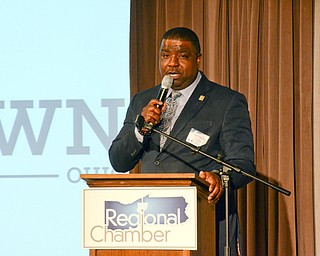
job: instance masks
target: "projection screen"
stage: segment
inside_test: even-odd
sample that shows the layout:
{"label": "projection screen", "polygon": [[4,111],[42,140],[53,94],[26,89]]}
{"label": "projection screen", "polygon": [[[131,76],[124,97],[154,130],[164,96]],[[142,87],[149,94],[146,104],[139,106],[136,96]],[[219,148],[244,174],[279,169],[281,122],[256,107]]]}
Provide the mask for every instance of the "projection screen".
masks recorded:
{"label": "projection screen", "polygon": [[0,189],[1,207],[0,230],[0,255],[44,255],[51,256],[88,255],[88,251],[82,249],[81,226],[82,189],[88,186],[79,178],[80,174],[113,173],[107,154],[109,146],[122,124],[129,99],[129,26],[130,0],[112,1],[90,0],[48,0],[44,1],[32,0],[26,1],[10,0],[1,0],[0,5],[0,121]]}

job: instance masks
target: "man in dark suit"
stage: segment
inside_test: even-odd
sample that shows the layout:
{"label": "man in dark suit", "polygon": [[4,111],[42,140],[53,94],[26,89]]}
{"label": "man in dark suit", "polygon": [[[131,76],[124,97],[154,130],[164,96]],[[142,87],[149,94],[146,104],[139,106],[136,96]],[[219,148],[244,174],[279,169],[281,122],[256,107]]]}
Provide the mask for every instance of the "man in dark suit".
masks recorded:
{"label": "man in dark suit", "polygon": [[[191,141],[200,147],[202,151],[214,156],[222,156],[224,161],[237,167],[251,174],[255,174],[253,141],[250,120],[246,98],[241,94],[228,88],[209,81],[203,73],[198,70],[201,59],[200,43],[197,36],[193,31],[186,28],[173,28],[165,33],[162,39],[160,47],[160,58],[159,62],[161,76],[170,75],[173,79],[173,84],[168,94],[178,91],[181,95],[176,99],[177,103],[174,116],[170,128],[170,135],[182,141]],[[143,173],[152,172],[160,173],[173,172],[197,172],[201,178],[210,183],[208,202],[217,202],[217,243],[218,255],[223,255],[223,248],[225,244],[225,212],[224,197],[221,179],[215,170],[220,170],[221,166],[214,161],[199,154],[193,153],[187,148],[167,139],[164,145],[160,147],[160,136],[155,132],[150,133],[147,128],[139,129],[135,126],[136,115],[141,115],[147,124],[151,123],[158,129],[162,129],[162,117],[168,108],[168,104],[155,99],[160,87],[159,85],[138,93],[132,99],[122,129],[111,145],[109,155],[112,166],[118,172],[126,172],[130,170],[141,160]],[[230,172],[230,213],[229,218],[231,255],[238,255],[239,247],[241,250],[239,227],[234,195],[234,190],[244,186],[251,180],[237,173]]]}

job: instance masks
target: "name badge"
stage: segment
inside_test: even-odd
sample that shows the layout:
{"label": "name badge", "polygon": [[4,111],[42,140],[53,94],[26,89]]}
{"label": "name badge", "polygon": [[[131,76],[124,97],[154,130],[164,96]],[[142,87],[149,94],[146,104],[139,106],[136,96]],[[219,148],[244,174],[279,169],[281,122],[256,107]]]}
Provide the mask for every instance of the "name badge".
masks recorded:
{"label": "name badge", "polygon": [[192,144],[197,147],[200,147],[206,144],[210,137],[207,135],[193,128],[192,127],[188,135],[186,140],[187,142]]}

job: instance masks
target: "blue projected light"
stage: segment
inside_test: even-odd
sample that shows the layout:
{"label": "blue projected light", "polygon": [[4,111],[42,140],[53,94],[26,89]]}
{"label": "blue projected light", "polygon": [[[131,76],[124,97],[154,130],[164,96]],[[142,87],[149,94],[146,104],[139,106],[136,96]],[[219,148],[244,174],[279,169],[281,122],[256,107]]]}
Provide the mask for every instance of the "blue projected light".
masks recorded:
{"label": "blue projected light", "polygon": [[11,1],[5,0],[0,2],[0,183],[0,255],[26,255],[41,256],[44,251],[47,256],[89,255],[88,251],[82,248],[82,225],[81,221],[82,207],[82,189],[88,186],[79,178],[80,174],[113,173],[108,157],[108,148],[122,125],[129,99],[129,26],[130,0],[114,1],[85,0]]}

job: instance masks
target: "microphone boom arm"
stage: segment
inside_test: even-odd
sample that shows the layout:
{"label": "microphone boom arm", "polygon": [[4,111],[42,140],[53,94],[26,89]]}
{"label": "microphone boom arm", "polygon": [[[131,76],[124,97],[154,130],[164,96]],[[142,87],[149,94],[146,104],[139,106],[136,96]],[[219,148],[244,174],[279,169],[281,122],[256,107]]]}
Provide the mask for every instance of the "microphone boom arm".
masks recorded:
{"label": "microphone boom arm", "polygon": [[147,127],[148,129],[168,138],[173,141],[188,148],[193,152],[198,153],[208,158],[213,160],[219,164],[220,164],[232,171],[234,171],[243,175],[249,177],[262,183],[285,195],[290,197],[291,192],[285,189],[271,183],[267,181],[261,179],[242,170],[228,163],[223,161],[219,158],[215,157],[200,150],[200,148],[188,143],[186,143],[175,138],[167,134],[152,127]]}

